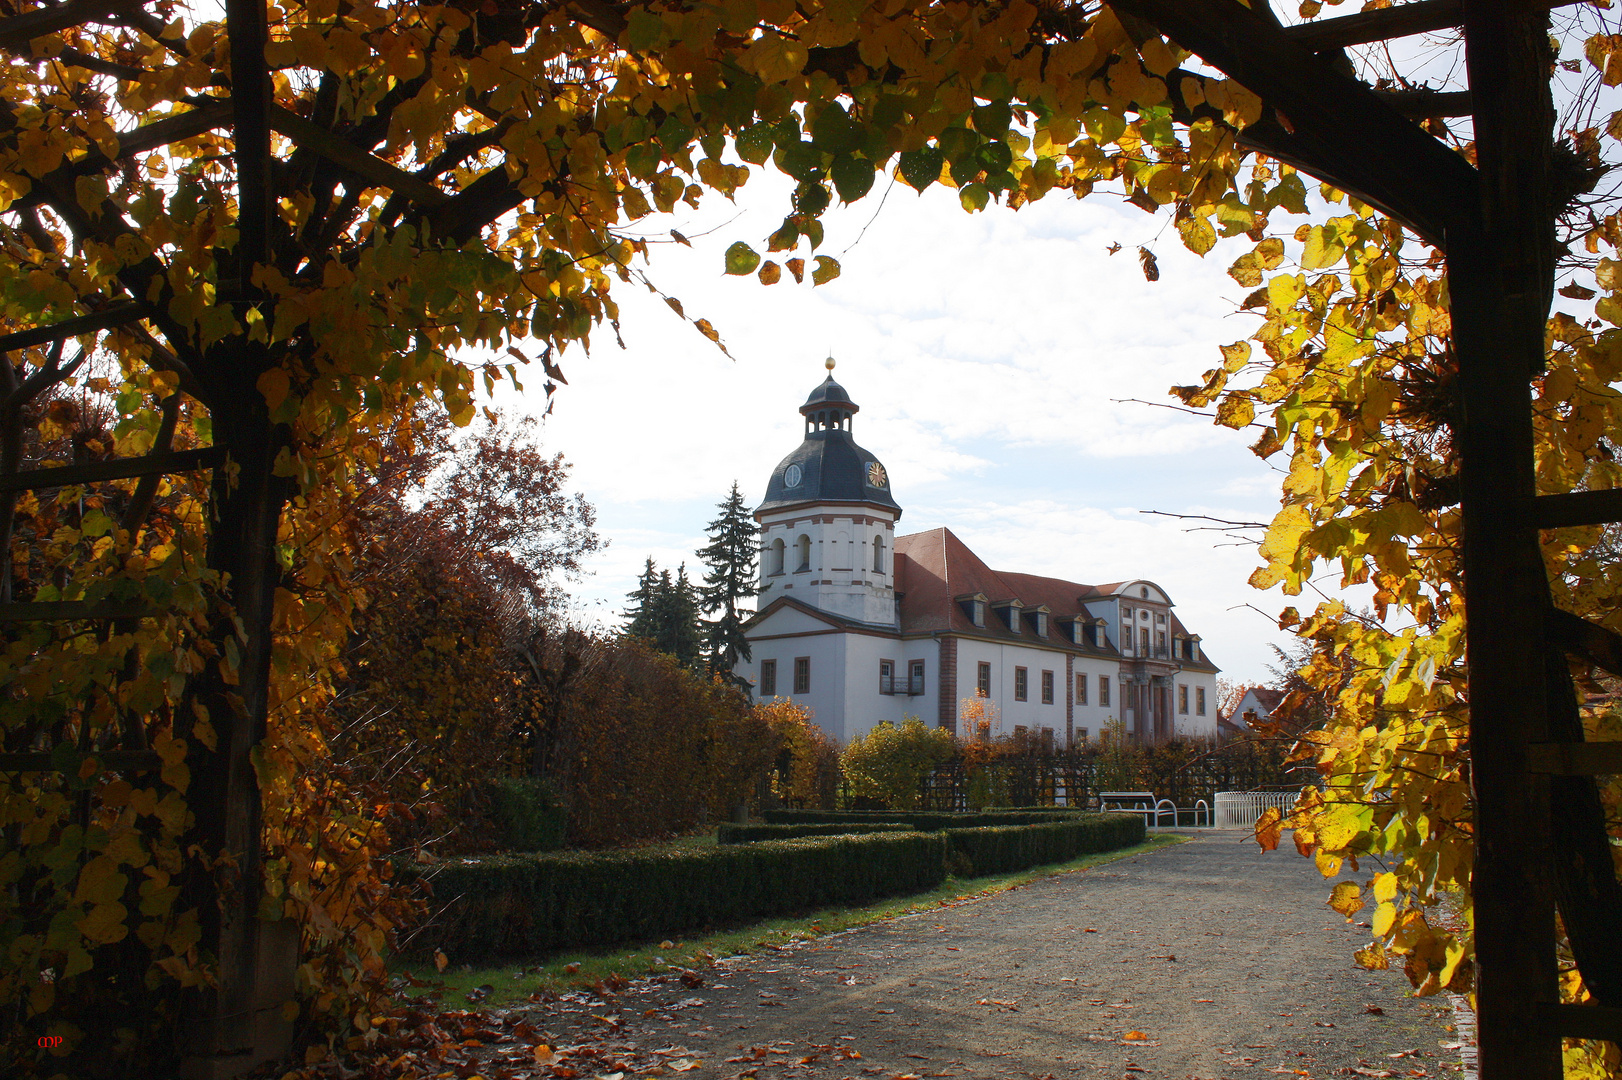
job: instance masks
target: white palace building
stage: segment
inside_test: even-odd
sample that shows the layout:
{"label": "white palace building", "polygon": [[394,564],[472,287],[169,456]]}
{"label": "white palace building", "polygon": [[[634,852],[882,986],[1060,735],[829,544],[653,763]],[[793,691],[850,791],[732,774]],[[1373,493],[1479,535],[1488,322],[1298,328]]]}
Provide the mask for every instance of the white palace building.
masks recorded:
{"label": "white palace building", "polygon": [[810,707],[823,731],[844,743],[879,723],[915,715],[956,731],[963,699],[981,696],[995,704],[1004,733],[1021,728],[1060,747],[1098,738],[1108,722],[1120,720],[1129,736],[1141,742],[1217,734],[1216,668],[1175,613],[1170,595],[1151,581],[1138,579],[1098,585],[991,569],[947,528],[897,536],[901,513],[884,466],[852,439],[852,420],[859,408],[830,374],[799,410],[804,417],[804,441],[776,467],[756,512],[762,538],[759,609],[744,628],[753,655],[734,670],[754,685],[757,699],[787,698]]}

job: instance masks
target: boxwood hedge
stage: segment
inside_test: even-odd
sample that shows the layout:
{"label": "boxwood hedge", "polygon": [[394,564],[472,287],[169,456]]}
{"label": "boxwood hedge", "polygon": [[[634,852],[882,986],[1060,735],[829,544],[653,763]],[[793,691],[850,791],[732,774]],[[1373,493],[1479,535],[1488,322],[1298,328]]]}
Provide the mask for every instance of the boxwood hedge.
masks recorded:
{"label": "boxwood hedge", "polygon": [[961,877],[1011,872],[1031,867],[1070,860],[1084,854],[1108,851],[1143,842],[1146,832],[1142,816],[1105,814],[1072,815],[1063,821],[1013,826],[993,826],[973,828],[951,828],[942,830],[949,846],[949,863]]}
{"label": "boxwood hedge", "polygon": [[911,825],[888,822],[851,822],[824,824],[746,824],[722,823],[717,830],[717,842],[723,845],[812,836],[825,836],[887,832],[910,831]]}
{"label": "boxwood hedge", "polygon": [[[431,867],[403,865],[399,877],[428,879],[433,891],[433,923],[414,939],[420,952],[441,948],[459,962],[509,956],[533,956],[567,948],[603,947],[826,906],[858,906],[884,897],[924,891],[942,883],[950,866],[962,876],[1005,873],[1143,842],[1145,827],[1140,815],[1066,814],[1063,820],[917,831],[882,822],[864,823],[879,830],[856,836],[845,821],[842,835],[736,842],[713,848],[537,853],[451,860]],[[962,824],[987,815],[942,815]]]}
{"label": "boxwood hedge", "polygon": [[763,811],[763,818],[770,824],[838,824],[860,822],[887,822],[902,823],[923,831],[933,831],[945,828],[969,828],[991,826],[1021,825],[1073,819],[1077,811],[1045,808],[1010,812],[972,813],[913,811],[832,811],[776,809]]}
{"label": "boxwood hedge", "polygon": [[414,939],[422,952],[440,948],[458,960],[533,955],[574,947],[601,947],[819,907],[861,905],[883,897],[925,891],[946,880],[946,840],[940,835],[909,831],[782,840],[683,850],[536,853],[450,860],[432,867],[402,866],[401,877],[427,877],[433,888],[433,924]]}

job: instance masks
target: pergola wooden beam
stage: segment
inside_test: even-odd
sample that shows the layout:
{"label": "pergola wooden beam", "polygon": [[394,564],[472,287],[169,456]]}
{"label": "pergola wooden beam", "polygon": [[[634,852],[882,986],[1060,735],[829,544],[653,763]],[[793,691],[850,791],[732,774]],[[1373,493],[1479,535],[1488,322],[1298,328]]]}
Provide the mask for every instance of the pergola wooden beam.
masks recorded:
{"label": "pergola wooden beam", "polygon": [[64,3],[41,7],[0,21],[0,49],[15,49],[26,46],[33,39],[87,22],[103,20],[107,16],[139,5],[139,0],[68,0]]}
{"label": "pergola wooden beam", "polygon": [[[1382,9],[1298,24],[1285,29],[1285,34],[1315,52],[1342,48],[1459,27],[1464,17],[1463,0],[1418,0]],[[1557,0],[1544,6],[1556,8],[1585,3],[1589,0]]]}
{"label": "pergola wooden beam", "polygon": [[1540,496],[1535,500],[1534,513],[1538,527],[1546,529],[1594,525],[1622,521],[1622,490],[1608,489]]}
{"label": "pergola wooden beam", "polygon": [[189,472],[218,467],[225,459],[225,451],[217,446],[53,468],[22,471],[8,475],[0,475],[0,492],[42,489],[161,474]]}
{"label": "pergola wooden beam", "polygon": [[1612,675],[1622,675],[1622,636],[1600,625],[1563,610],[1550,607],[1545,614],[1543,630],[1548,643],[1601,668]]}
{"label": "pergola wooden beam", "polygon": [[272,107],[268,115],[271,129],[353,173],[380,186],[388,188],[424,206],[436,206],[450,201],[451,196],[419,178],[378,157],[355,146],[335,133],[281,107]]}
{"label": "pergola wooden beam", "polygon": [[1325,60],[1277,26],[1234,0],[1188,3],[1181,0],[1110,0],[1111,6],[1138,17],[1263,98],[1280,116],[1280,121],[1313,164],[1312,171],[1389,212],[1432,243],[1445,247],[1448,234],[1458,226],[1460,213],[1472,213],[1479,199],[1478,175],[1463,158],[1376,97],[1370,89],[1332,69]]}
{"label": "pergola wooden beam", "polygon": [[230,125],[233,112],[231,101],[222,100],[217,103],[200,107],[141,126],[118,137],[118,147],[113,158],[108,159],[98,147],[94,147],[84,156],[56,170],[37,182],[29,193],[14,201],[11,208],[18,209],[39,205],[52,197],[53,189],[65,185],[71,190],[74,177],[103,171],[114,162]]}
{"label": "pergola wooden beam", "polygon": [[268,33],[264,0],[224,0],[232,70],[231,102],[233,107],[235,151],[239,211],[237,257],[243,295],[252,295],[251,276],[255,265],[269,262],[272,201],[270,189],[270,111],[273,105],[270,75],[265,55]]}
{"label": "pergola wooden beam", "polygon": [[55,323],[0,335],[0,353],[46,344],[103,330],[140,319],[144,316],[146,306],[134,301],[130,301],[111,306],[101,311],[74,317]]}

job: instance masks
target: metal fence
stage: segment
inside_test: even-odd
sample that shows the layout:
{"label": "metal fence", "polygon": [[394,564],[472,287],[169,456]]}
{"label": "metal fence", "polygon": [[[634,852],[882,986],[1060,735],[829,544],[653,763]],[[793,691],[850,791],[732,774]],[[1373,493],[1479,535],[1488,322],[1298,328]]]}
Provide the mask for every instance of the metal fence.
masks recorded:
{"label": "metal fence", "polygon": [[1219,792],[1275,792],[1288,799],[1316,777],[1310,766],[1287,766],[1284,746],[1246,742],[1204,751],[1188,746],[1133,748],[1125,752],[1089,748],[1051,753],[1033,752],[1000,756],[974,764],[961,757],[935,767],[922,784],[921,805],[928,810],[963,811],[984,806],[1074,806],[1096,808],[1100,790],[1143,790],[1186,810],[1202,800],[1212,808]]}

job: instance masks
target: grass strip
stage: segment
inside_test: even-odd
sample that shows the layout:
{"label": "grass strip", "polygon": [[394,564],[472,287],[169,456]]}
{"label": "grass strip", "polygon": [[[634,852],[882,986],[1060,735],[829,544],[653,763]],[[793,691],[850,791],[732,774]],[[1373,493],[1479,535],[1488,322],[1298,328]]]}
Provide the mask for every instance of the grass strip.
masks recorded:
{"label": "grass strip", "polygon": [[686,969],[702,969],[725,957],[753,954],[866,926],[881,921],[975,901],[1044,878],[1102,865],[1185,841],[1183,837],[1159,833],[1134,846],[1005,874],[962,879],[949,877],[944,884],[926,892],[896,897],[859,907],[823,909],[791,917],[767,919],[728,930],[670,940],[668,949],[662,941],[606,952],[571,951],[530,962],[513,960],[490,966],[452,965],[439,974],[431,962],[393,962],[390,969],[421,984],[410,992],[439,994],[449,1005],[461,1004],[469,994],[486,987],[490,989],[476,1000],[482,1007],[520,1004],[534,994],[592,986],[613,975],[632,978]]}

